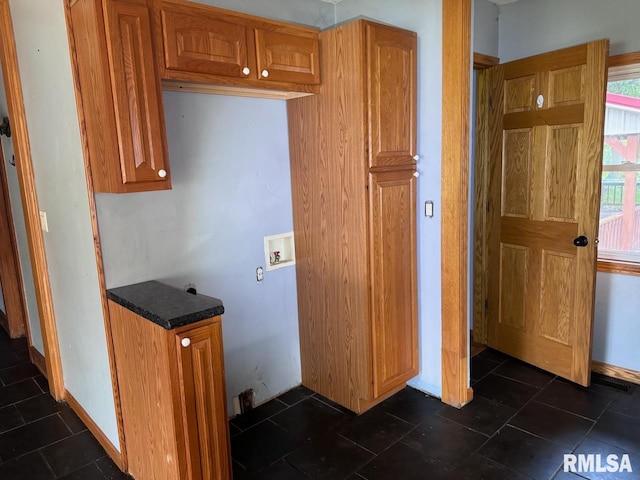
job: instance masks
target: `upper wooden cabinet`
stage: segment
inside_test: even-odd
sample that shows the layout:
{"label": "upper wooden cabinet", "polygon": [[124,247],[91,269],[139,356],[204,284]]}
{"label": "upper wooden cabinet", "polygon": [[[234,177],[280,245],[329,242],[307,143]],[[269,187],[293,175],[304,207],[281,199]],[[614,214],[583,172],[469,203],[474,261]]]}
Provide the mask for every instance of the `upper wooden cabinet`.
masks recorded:
{"label": "upper wooden cabinet", "polygon": [[297,26],[194,3],[181,1],[156,1],[154,5],[159,5],[160,38],[156,43],[163,46],[163,70],[161,74],[164,79],[202,84],[215,84],[251,88],[261,88],[311,93],[316,92],[319,81],[319,34],[316,29]]}
{"label": "upper wooden cabinet", "polygon": [[161,11],[164,52],[164,67],[170,71],[198,73],[242,78],[251,74],[246,70],[249,66],[248,46],[249,30],[243,17],[230,14],[212,14],[205,8],[192,7],[164,2]]}
{"label": "upper wooden cabinet", "polygon": [[76,53],[75,66],[79,91],[79,108],[81,119],[85,126],[89,162],[95,191],[117,193],[167,189],[171,189],[160,78],[155,64],[150,11],[145,0],[79,0],[71,4],[71,30]]}

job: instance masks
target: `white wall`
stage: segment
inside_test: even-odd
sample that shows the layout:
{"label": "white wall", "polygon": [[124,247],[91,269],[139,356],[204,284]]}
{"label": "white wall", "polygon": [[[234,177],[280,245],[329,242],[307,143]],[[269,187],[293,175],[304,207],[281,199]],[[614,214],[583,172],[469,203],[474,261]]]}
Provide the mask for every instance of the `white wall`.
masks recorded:
{"label": "white wall", "polygon": [[[414,31],[418,33],[418,127],[417,148],[421,158],[418,167],[421,175],[418,179],[418,263],[419,334],[420,374],[409,383],[415,387],[438,396],[441,395],[441,291],[440,253],[441,245],[440,211],[441,183],[441,108],[442,81],[441,77],[442,53],[442,0],[399,0],[392,2],[381,0],[347,0],[337,5],[337,21],[342,22],[358,16],[364,16]],[[423,205],[428,199],[435,202],[435,214],[433,218],[425,218]]]}
{"label": "white wall", "polygon": [[265,267],[263,236],[293,230],[286,108],[285,101],[183,93],[165,92],[164,98],[173,187],[172,191],[121,195],[97,194],[98,215],[108,288],[153,279],[181,288],[192,282],[199,292],[222,299],[225,307],[223,326],[226,383],[228,400],[248,388],[253,388],[256,402],[260,403],[301,382],[297,313],[295,268],[291,267],[265,272],[263,284],[256,283],[256,266]]}
{"label": "white wall", "polygon": [[[286,105],[285,101],[164,92],[165,111],[173,187],[171,191],[121,195],[100,194],[96,197],[106,279],[108,288],[154,278],[182,289],[187,283],[195,284],[198,292],[222,298],[226,310],[223,320],[226,383],[228,402],[245,389],[253,388],[256,402],[260,403],[301,382],[295,271],[292,267],[266,272],[262,284],[256,284],[256,267],[265,265],[262,237],[293,230]],[[266,2],[227,0],[209,4],[269,17],[321,26],[333,21],[334,6],[313,0],[281,0]]]}
{"label": "white wall", "polygon": [[[4,167],[6,174],[17,246],[18,252],[18,258],[21,270],[23,282],[23,290],[26,302],[26,313],[33,345],[40,353],[44,354],[44,349],[32,271],[25,224],[17,175],[16,167],[11,164],[14,153],[13,143],[14,137],[9,138],[2,136],[0,140],[5,162]],[[0,65],[0,119],[8,115],[7,102],[5,93],[4,82]]]}
{"label": "white wall", "polygon": [[[640,3],[636,0],[620,0],[605,2],[598,0],[523,0],[500,8],[500,61],[507,61],[602,38],[611,38],[610,53],[617,54],[640,50],[640,31],[632,19],[640,18]],[[640,337],[638,314],[640,310],[640,297],[637,293],[640,283],[639,277],[599,273],[597,277],[596,302],[593,350],[593,360],[640,371],[640,360],[634,340]]]}
{"label": "white wall", "polygon": [[15,34],[39,204],[40,209],[47,212],[49,232],[44,234],[44,239],[61,354],[65,386],[87,412],[115,446],[119,447],[96,265],[86,184],[67,37],[63,1],[11,0],[10,4]]}
{"label": "white wall", "polygon": [[612,55],[640,50],[640,32],[635,21],[640,14],[640,3],[636,0],[617,0],[613,1],[591,0],[520,0],[522,1],[500,7],[499,56],[502,62],[604,38],[610,38],[610,51]]}
{"label": "white wall", "polygon": [[473,52],[475,52],[497,57],[499,52],[499,35],[498,6],[486,0],[473,0]]}

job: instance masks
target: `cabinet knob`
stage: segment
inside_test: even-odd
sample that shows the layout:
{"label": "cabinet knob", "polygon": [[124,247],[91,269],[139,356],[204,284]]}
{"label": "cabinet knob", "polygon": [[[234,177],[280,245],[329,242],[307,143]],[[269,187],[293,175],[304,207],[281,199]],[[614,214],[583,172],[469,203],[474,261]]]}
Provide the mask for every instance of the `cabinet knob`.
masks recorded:
{"label": "cabinet knob", "polygon": [[414,161],[418,162],[420,160],[420,156],[416,154],[417,155],[415,155],[412,157]]}
{"label": "cabinet knob", "polygon": [[246,76],[248,76],[251,72],[251,71],[249,67],[245,67],[242,69],[242,73]]}
{"label": "cabinet knob", "polygon": [[261,75],[263,78],[267,78],[269,75],[269,74],[268,70],[264,69],[261,73]]}
{"label": "cabinet knob", "polygon": [[417,171],[413,173],[414,178],[415,177],[419,177],[420,176],[419,171],[418,173]]}
{"label": "cabinet knob", "polygon": [[161,168],[158,172],[158,176],[161,178],[165,178],[167,175],[167,174],[166,170],[162,169]]}
{"label": "cabinet knob", "polygon": [[186,348],[186,347],[190,346],[191,342],[190,338],[186,337],[181,340],[181,345]]}

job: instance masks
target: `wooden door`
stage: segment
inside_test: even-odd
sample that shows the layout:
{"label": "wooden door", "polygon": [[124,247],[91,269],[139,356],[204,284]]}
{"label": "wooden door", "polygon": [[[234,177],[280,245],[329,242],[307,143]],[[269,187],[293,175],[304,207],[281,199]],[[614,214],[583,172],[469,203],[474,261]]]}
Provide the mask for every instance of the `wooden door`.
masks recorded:
{"label": "wooden door", "polygon": [[0,144],[0,282],[5,308],[4,315],[0,315],[0,323],[8,333],[11,338],[17,338],[23,335],[26,330],[25,326],[27,321],[21,271],[20,267],[9,194],[5,168],[4,155]]}
{"label": "wooden door", "polygon": [[247,20],[242,17],[219,12],[214,15],[194,6],[178,5],[168,2],[164,2],[161,10],[165,65],[167,69],[187,72],[237,77],[242,78],[247,77],[256,78],[256,73],[251,70],[255,68],[249,57]]}
{"label": "wooden door", "polygon": [[376,24],[366,23],[367,52],[367,85],[369,109],[369,167],[414,165],[416,161],[416,107],[417,103],[416,90],[417,75],[416,70],[417,35],[413,32]]}
{"label": "wooden door", "polygon": [[224,479],[231,478],[231,467],[224,375],[221,325],[218,321],[213,324],[186,331],[176,335],[176,343],[181,384],[183,420],[185,424],[185,445],[190,467],[190,479]]}
{"label": "wooden door", "polygon": [[263,80],[292,83],[309,84],[316,84],[320,83],[319,64],[319,43],[318,32],[295,28],[278,26],[273,28],[255,28],[255,41],[258,79]]}
{"label": "wooden door", "polygon": [[120,169],[125,189],[141,184],[156,182],[169,185],[166,139],[160,80],[155,67],[155,59],[152,42],[149,10],[147,6],[126,2],[106,0],[106,24],[112,83],[112,91],[114,102],[120,154]]}
{"label": "wooden door", "polygon": [[[604,40],[500,65],[490,70],[490,132],[494,132],[490,147],[490,179],[488,317],[488,345],[510,355],[583,385],[589,385],[597,250],[595,242],[598,226],[608,41]],[[574,240],[582,236],[588,237],[588,245],[581,247],[574,245]]]}
{"label": "wooden door", "polygon": [[407,381],[418,373],[417,324],[416,183],[413,169],[370,174],[370,253],[373,371],[374,399]]}

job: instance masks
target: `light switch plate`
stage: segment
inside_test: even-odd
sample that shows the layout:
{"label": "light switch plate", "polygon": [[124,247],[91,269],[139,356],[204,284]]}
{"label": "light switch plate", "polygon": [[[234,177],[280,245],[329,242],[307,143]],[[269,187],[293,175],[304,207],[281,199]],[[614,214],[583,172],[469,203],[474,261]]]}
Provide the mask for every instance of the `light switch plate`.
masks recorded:
{"label": "light switch plate", "polygon": [[425,204],[425,216],[430,218],[434,216],[434,206],[433,201],[426,201]]}
{"label": "light switch plate", "polygon": [[48,227],[47,216],[46,212],[42,211],[39,211],[40,218],[41,228],[44,232],[48,232],[49,231]]}

